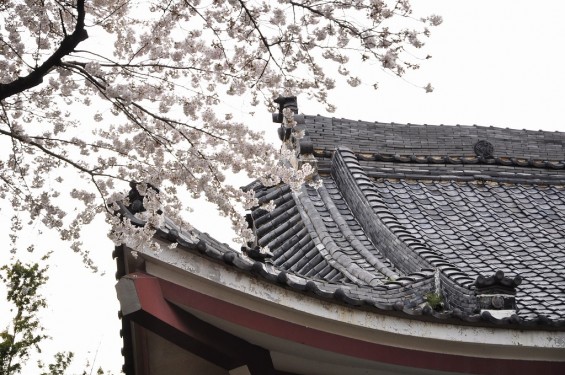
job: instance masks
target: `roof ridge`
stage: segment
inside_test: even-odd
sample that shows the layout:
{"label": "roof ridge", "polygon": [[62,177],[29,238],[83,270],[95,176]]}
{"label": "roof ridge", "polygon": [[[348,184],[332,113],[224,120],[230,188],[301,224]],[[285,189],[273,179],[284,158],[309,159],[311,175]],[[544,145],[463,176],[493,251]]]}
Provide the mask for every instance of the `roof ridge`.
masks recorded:
{"label": "roof ridge", "polygon": [[[425,155],[407,154],[371,152],[353,152],[358,160],[365,161],[372,161],[400,163],[433,164],[462,164],[460,165],[470,164],[511,166],[541,169],[561,170],[565,169],[565,159],[561,160],[551,160],[505,156],[486,158],[482,156],[456,155]],[[331,158],[335,151],[318,147],[314,149],[314,157]]]}
{"label": "roof ridge", "polygon": [[409,123],[386,122],[380,121],[370,121],[359,119],[354,120],[342,117],[315,115],[300,114],[299,116],[303,117],[305,119],[309,118],[313,119],[318,118],[326,119],[334,121],[339,120],[344,121],[342,120],[348,121],[350,125],[357,124],[368,124],[387,125],[399,127],[405,126],[406,127],[431,127],[435,128],[448,127],[467,128],[490,129],[514,132],[542,134],[564,133],[556,130],[554,131],[540,129],[536,130],[530,129],[515,129],[507,127],[490,125],[466,124],[445,124]]}
{"label": "roof ridge", "polygon": [[322,184],[317,190],[318,193],[328,210],[333,220],[339,229],[343,236],[360,255],[380,273],[387,277],[395,279],[399,277],[399,276],[385,264],[374,256],[359,240],[353,233],[333,202],[325,186]]}
{"label": "roof ridge", "polygon": [[[355,157],[352,151],[344,147],[339,147],[334,155],[332,171],[335,180],[347,185],[352,189],[340,189],[349,192],[353,190],[357,193],[349,196],[349,205],[356,208],[357,212],[353,211],[355,216],[359,215],[365,216],[361,222],[374,228],[363,228],[374,243],[384,243],[380,248],[384,250],[387,258],[391,259],[393,264],[407,274],[414,273],[430,267],[440,271],[440,283],[451,306],[459,308],[468,313],[472,313],[477,305],[473,285],[474,279],[453,265],[440,254],[427,246],[411,234],[391,214]],[[353,202],[355,196],[359,197],[363,201]],[[372,194],[370,200],[367,194],[367,190]],[[383,217],[385,213],[389,216],[386,221]],[[355,175],[350,171],[355,168]],[[451,271],[457,271],[456,275]]]}
{"label": "roof ridge", "polygon": [[[371,191],[372,195],[368,198],[366,190],[374,190],[368,177],[354,156],[352,151],[346,148],[340,147],[336,151],[332,160],[332,174],[344,197],[361,226],[365,226],[365,231],[374,244],[383,251],[385,256],[390,259],[394,265],[407,274],[419,271],[424,268],[428,268],[433,265],[402,240],[396,232],[387,221],[393,222],[399,229],[401,225],[395,221],[392,215],[385,221],[381,214],[388,210],[376,191]],[[416,243],[435,255],[433,251],[414,238]],[[401,256],[398,252],[411,252],[410,256]],[[355,168],[355,176],[350,170]],[[382,212],[377,212],[377,204],[380,211]],[[360,185],[365,185],[362,189]],[[409,235],[408,232],[402,234]]]}
{"label": "roof ridge", "polygon": [[355,121],[345,119],[327,118],[320,116],[306,116],[304,120],[304,126],[309,135],[313,150],[318,156],[327,157],[319,154],[339,146],[347,146],[356,152],[375,154],[381,153],[388,156],[407,155],[406,160],[391,160],[389,161],[424,162],[425,157],[418,160],[410,160],[412,154],[425,156],[434,155],[442,157],[449,155],[454,157],[445,163],[464,164],[476,163],[478,155],[488,160],[501,156],[500,164],[505,165],[509,162],[503,159],[515,158],[509,163],[518,166],[565,169],[563,162],[565,151],[565,132],[553,132],[521,130],[493,127],[465,126],[440,126],[386,123]]}
{"label": "roof ridge", "polygon": [[[318,250],[328,263],[339,270],[351,280],[360,285],[364,283],[371,285],[375,285],[379,283],[376,276],[363,269],[358,264],[354,263],[344,254],[337,256],[335,254],[342,251],[336,243],[326,229],[321,217],[314,205],[307,197],[306,187],[302,186],[300,194],[293,193],[297,202],[297,206],[304,222]],[[346,256],[348,261],[344,259]]]}

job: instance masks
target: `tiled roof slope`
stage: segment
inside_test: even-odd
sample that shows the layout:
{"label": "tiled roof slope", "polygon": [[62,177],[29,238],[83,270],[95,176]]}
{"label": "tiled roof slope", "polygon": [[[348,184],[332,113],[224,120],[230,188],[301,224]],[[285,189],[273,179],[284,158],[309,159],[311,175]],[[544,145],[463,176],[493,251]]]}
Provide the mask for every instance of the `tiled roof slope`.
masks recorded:
{"label": "tiled roof slope", "polygon": [[495,182],[480,183],[472,182],[448,182],[380,179],[374,183],[386,206],[404,228],[470,277],[475,278],[481,274],[490,274],[500,270],[507,274],[521,275],[523,281],[517,291],[516,301],[521,318],[530,319],[542,314],[553,320],[561,319],[565,312],[565,192],[563,186],[555,187],[499,184]]}
{"label": "tiled roof slope", "polygon": [[[318,170],[311,183],[294,192],[286,185],[267,187],[255,181],[245,188],[254,191],[260,203],[247,217],[256,235],[256,242],[240,253],[198,231],[191,236],[182,235],[170,222],[156,234],[165,240],[178,242],[180,246],[287,288],[338,302],[419,319],[452,319],[456,323],[540,329],[565,329],[565,174],[562,152],[556,148],[565,137],[564,133],[528,132],[476,127],[441,127],[447,130],[432,131],[432,126],[394,125],[331,119],[318,116],[297,116],[298,126],[280,131],[284,141],[296,150],[298,159],[317,161]],[[489,153],[474,152],[477,141],[491,142]],[[441,295],[444,303],[432,309],[430,294]],[[269,213],[260,206],[273,200],[276,208]],[[450,141],[432,142],[440,134],[450,134]],[[402,155],[398,154],[403,136],[414,149],[404,146]],[[529,146],[527,151],[513,144],[513,139]],[[294,139],[295,130],[303,130],[307,136]],[[452,153],[456,143],[465,144],[457,154]],[[351,130],[356,125],[372,132]],[[505,151],[502,158],[498,152],[502,144]],[[506,314],[497,314],[497,310],[510,311]]]}
{"label": "tiled roof slope", "polygon": [[[288,259],[301,259],[306,271],[303,275],[314,281],[323,278],[330,268],[341,275],[341,284],[368,291],[423,271],[437,273],[427,290],[413,290],[412,295],[440,291],[445,301],[446,312],[468,320],[485,319],[500,323],[483,304],[478,278],[496,274],[502,284],[514,286],[507,291],[512,297],[514,313],[507,321],[565,327],[565,193],[562,143],[565,133],[521,131],[488,127],[406,125],[371,123],[301,115],[296,117],[298,124],[287,138],[288,145],[295,147],[299,158],[310,148],[317,158],[320,188],[306,187],[292,195],[296,210],[301,215],[300,229],[290,226],[288,230],[302,231],[310,243],[307,255],[295,246],[263,241],[264,235],[269,235],[269,220],[256,221],[253,213],[251,223],[256,231],[259,246],[267,246],[273,253],[272,264],[285,272],[297,270],[285,266]],[[254,188],[262,204],[273,189],[254,184]],[[480,141],[491,143],[489,153],[483,154],[474,146]],[[421,302],[426,298],[422,295],[407,303],[400,297],[394,303],[408,305]],[[293,235],[278,227],[277,235],[286,238]],[[306,137],[293,139],[294,130],[304,131]],[[274,210],[270,219],[284,222]]]}
{"label": "tiled roof slope", "polygon": [[[550,320],[562,320],[565,316],[565,194],[563,162],[565,133],[503,129],[493,127],[408,125],[372,123],[314,116],[306,116],[300,121],[315,149],[326,151],[318,153],[321,165],[328,156],[327,150],[332,147],[349,146],[369,177],[376,193],[399,225],[442,259],[459,268],[462,274],[475,279],[481,274],[493,273],[499,270],[508,274],[519,275],[523,281],[516,293],[517,308],[521,319],[531,320],[542,315]],[[488,141],[492,146],[492,153],[485,158],[478,155],[473,146],[479,141]],[[327,172],[336,173],[333,163]]]}
{"label": "tiled roof slope", "polygon": [[471,156],[475,155],[473,147],[478,140],[488,140],[494,147],[494,157],[508,157],[545,160],[565,160],[565,133],[540,131],[506,129],[493,127],[456,125],[458,126],[401,124],[358,121],[317,116],[311,116],[306,115],[303,120],[306,125],[311,139],[316,147],[333,151],[337,146],[348,147],[354,152],[411,155],[430,155]]}

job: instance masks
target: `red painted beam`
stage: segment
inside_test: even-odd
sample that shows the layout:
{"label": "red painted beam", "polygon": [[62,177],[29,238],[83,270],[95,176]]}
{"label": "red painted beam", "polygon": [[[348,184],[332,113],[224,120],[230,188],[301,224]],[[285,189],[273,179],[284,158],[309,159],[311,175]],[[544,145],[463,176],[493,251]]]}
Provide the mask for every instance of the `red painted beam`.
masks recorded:
{"label": "red painted beam", "polygon": [[226,302],[193,290],[188,289],[160,279],[161,288],[164,298],[175,304],[187,306],[235,324],[263,333],[316,348],[353,357],[394,365],[430,370],[488,375],[519,374],[565,374],[565,362],[557,362],[484,358],[421,351],[377,344],[314,329],[276,318]]}
{"label": "red painted beam", "polygon": [[246,365],[253,375],[267,375],[276,374],[268,351],[217,328],[199,319],[166,301],[163,296],[160,283],[157,278],[141,273],[126,275],[120,282],[122,288],[126,284],[132,284],[133,288],[125,286],[128,291],[128,296],[135,292],[135,298],[129,300],[130,306],[125,308],[124,317],[133,321],[143,327],[152,331],[184,349],[228,370]]}

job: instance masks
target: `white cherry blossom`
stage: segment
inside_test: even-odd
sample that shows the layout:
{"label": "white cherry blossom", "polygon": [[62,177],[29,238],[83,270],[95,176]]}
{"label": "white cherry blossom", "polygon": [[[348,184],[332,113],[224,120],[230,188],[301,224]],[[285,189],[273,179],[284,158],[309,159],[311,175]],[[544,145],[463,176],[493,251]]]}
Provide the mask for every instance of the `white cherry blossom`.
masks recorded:
{"label": "white cherry blossom", "polygon": [[[356,87],[362,83],[349,61],[361,61],[400,76],[413,64],[431,27],[441,23],[441,17],[434,15],[415,18],[408,1],[363,0],[347,2],[306,0],[254,1],[138,0],[126,1],[105,0],[41,1],[2,0],[0,8],[0,198],[9,201],[15,213],[11,229],[13,251],[24,222],[37,221],[59,232],[88,263],[88,255],[81,248],[80,231],[98,214],[107,210],[109,223],[115,227],[110,236],[117,243],[129,242],[134,249],[144,246],[162,221],[161,209],[169,216],[181,220],[187,197],[203,197],[216,204],[221,214],[228,217],[244,243],[253,238],[238,209],[258,204],[254,196],[226,183],[228,174],[243,173],[268,185],[286,181],[296,192],[314,170],[307,162],[300,170],[289,167],[287,150],[280,154],[257,133],[234,121],[234,117],[222,104],[224,94],[240,97],[253,107],[262,103],[273,111],[273,99],[281,95],[308,95],[327,105],[328,110],[335,110],[328,93],[342,82]],[[145,197],[144,228],[112,215],[131,180],[159,187],[160,194],[141,183],[137,188]],[[291,112],[284,112],[287,127],[297,126]],[[73,210],[65,210],[71,198]]]}

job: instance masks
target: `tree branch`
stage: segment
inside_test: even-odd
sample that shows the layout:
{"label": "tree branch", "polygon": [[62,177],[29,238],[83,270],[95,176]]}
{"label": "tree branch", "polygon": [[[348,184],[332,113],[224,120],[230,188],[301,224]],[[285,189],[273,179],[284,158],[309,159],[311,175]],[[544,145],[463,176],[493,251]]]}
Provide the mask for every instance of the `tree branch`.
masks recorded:
{"label": "tree branch", "polygon": [[[258,32],[259,36],[269,55],[269,59],[271,59],[277,66],[281,72],[284,72],[282,68],[275,57],[273,55],[271,48],[274,44],[269,43],[267,39],[263,34],[258,24],[250,10],[247,7],[244,1],[238,0],[241,6],[250,20],[253,25],[254,29]],[[265,69],[264,69],[260,76],[264,73]],[[268,63],[270,61],[267,61],[267,65]]]}
{"label": "tree branch", "polygon": [[43,146],[39,143],[27,138],[26,136],[20,135],[0,129],[0,135],[5,135],[10,137],[23,143],[34,147],[40,150],[46,154],[54,158],[62,161],[70,165],[78,170],[87,174],[91,176],[100,176],[105,177],[118,178],[110,174],[94,172],[94,169],[89,169],[82,165],[78,163],[71,160],[71,159],[60,154],[58,154],[50,150]]}
{"label": "tree branch", "polygon": [[43,77],[47,75],[54,67],[59,65],[64,57],[70,54],[80,43],[89,37],[85,28],[85,10],[84,6],[85,0],[77,0],[77,22],[73,33],[64,37],[58,49],[40,66],[24,77],[20,77],[12,82],[5,84],[0,84],[0,100],[3,100],[11,96],[35,87],[43,82]]}

